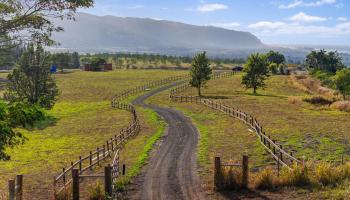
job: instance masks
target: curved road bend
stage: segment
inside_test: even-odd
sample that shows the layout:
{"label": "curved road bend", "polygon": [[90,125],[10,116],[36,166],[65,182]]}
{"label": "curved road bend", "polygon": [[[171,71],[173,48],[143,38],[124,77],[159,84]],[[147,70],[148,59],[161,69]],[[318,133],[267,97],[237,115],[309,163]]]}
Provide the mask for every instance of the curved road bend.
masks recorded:
{"label": "curved road bend", "polygon": [[180,83],[174,83],[174,84],[154,90],[134,100],[132,104],[152,109],[158,113],[166,122],[168,125],[167,133],[161,145],[153,155],[143,175],[139,176],[140,182],[140,188],[135,199],[154,200],[162,200],[203,199],[205,198],[201,190],[201,186],[197,172],[197,164],[196,153],[198,138],[198,133],[196,127],[180,112],[169,108],[165,108],[154,105],[150,105],[143,103],[146,99],[156,94],[175,86]]}

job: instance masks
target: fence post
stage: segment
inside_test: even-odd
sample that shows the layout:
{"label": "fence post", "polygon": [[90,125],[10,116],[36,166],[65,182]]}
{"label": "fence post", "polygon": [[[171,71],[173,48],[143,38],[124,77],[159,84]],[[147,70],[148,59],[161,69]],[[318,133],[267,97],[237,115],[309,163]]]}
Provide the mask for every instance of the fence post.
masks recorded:
{"label": "fence post", "polygon": [[65,168],[62,168],[63,178],[64,185],[66,183],[65,172]]}
{"label": "fence post", "polygon": [[125,175],[126,171],[126,166],[127,165],[123,164],[122,169],[122,175]]}
{"label": "fence post", "polygon": [[79,171],[83,170],[82,169],[82,158],[83,157],[79,156]]}
{"label": "fence post", "polygon": [[99,166],[99,147],[97,147],[97,163]]}
{"label": "fence post", "polygon": [[89,159],[89,165],[91,171],[92,168],[92,153],[90,150]]}
{"label": "fence post", "polygon": [[78,169],[73,169],[72,172],[72,192],[73,200],[79,200],[79,173]]}
{"label": "fence post", "polygon": [[282,145],[280,145],[280,159],[283,163],[283,154],[281,150],[283,149]]}
{"label": "fence post", "polygon": [[215,157],[214,164],[214,190],[217,191],[221,189],[222,178],[221,163],[221,158],[219,157]]}
{"label": "fence post", "polygon": [[107,167],[106,165],[104,172],[105,178],[105,192],[107,196],[108,197],[112,197],[112,169],[109,163]]}
{"label": "fence post", "polygon": [[15,187],[16,199],[17,200],[22,200],[23,196],[23,175],[16,175]]}
{"label": "fence post", "polygon": [[15,200],[15,180],[11,179],[8,181],[9,195],[9,200]]}
{"label": "fence post", "polygon": [[242,166],[242,187],[244,188],[248,188],[248,155],[243,155]]}

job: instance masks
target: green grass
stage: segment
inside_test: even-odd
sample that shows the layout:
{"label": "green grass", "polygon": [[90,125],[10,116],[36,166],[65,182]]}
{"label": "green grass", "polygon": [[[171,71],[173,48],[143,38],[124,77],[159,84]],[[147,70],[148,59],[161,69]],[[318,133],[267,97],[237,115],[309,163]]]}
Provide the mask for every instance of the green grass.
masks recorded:
{"label": "green grass", "polygon": [[[234,78],[214,80],[209,82],[206,89],[203,90],[203,96],[223,96],[227,98],[218,100],[233,107],[237,107],[244,111],[249,113],[256,117],[269,135],[273,138],[277,139],[288,149],[297,151],[296,156],[300,157],[305,156],[310,159],[329,161],[339,161],[342,154],[350,155],[350,146],[348,143],[350,136],[348,132],[350,125],[349,121],[350,113],[336,111],[324,106],[316,106],[303,102],[293,104],[288,101],[288,97],[292,96],[302,98],[309,96],[294,86],[291,79],[287,76],[272,76],[267,81],[267,86],[265,90],[258,90],[258,95],[253,95],[251,90],[247,90],[240,84],[241,80],[241,74],[237,74]],[[185,92],[188,95],[195,95],[196,91],[192,89]]]}
{"label": "green grass", "polygon": [[[110,108],[110,101],[113,96],[122,90],[141,85],[149,81],[157,80],[172,76],[187,73],[183,71],[139,70],[117,70],[110,72],[75,72],[55,75],[61,93],[58,101],[52,110],[48,111],[49,119],[36,126],[37,128],[30,130],[19,130],[29,139],[25,144],[7,150],[12,159],[9,161],[0,161],[0,192],[6,189],[7,180],[14,177],[17,174],[24,174],[25,178],[25,193],[31,193],[33,198],[45,192],[53,181],[53,176],[58,174],[62,169],[62,167],[67,167],[71,161],[77,160],[79,155],[87,155],[89,151],[93,150],[98,146],[103,145],[107,139],[118,133],[120,129],[128,125],[131,119],[131,114],[128,112]],[[143,125],[143,129],[141,132],[141,140],[145,140],[156,132],[147,120]],[[141,121],[146,121],[145,116]],[[143,149],[143,143],[139,143]],[[139,139],[138,137],[129,142]]]}

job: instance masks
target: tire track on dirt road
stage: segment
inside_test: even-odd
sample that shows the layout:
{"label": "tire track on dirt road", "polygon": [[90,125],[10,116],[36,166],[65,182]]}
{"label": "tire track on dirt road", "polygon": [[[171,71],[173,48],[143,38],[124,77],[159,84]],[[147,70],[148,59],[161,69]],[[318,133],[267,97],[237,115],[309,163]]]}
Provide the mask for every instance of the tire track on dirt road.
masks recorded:
{"label": "tire track on dirt road", "polygon": [[197,172],[197,162],[196,153],[199,134],[196,128],[187,117],[186,117],[179,111],[169,108],[146,104],[144,101],[150,97],[177,85],[183,82],[176,83],[154,90],[134,100],[133,104],[154,110],[158,115],[162,117],[168,125],[164,138],[160,146],[153,155],[146,169],[142,175],[138,177],[139,185],[135,197],[130,198],[149,200],[167,200],[196,199],[205,199],[204,194],[201,189],[200,181]]}

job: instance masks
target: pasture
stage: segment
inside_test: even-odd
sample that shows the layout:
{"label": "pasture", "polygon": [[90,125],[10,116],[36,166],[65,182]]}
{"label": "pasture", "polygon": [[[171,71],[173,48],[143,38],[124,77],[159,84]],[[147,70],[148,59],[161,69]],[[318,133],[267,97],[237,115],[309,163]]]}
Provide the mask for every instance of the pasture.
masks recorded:
{"label": "pasture", "polygon": [[[86,155],[88,152],[101,145],[109,138],[119,131],[122,127],[127,126],[131,118],[130,113],[110,108],[110,101],[113,96],[125,89],[141,85],[148,81],[157,80],[186,73],[182,71],[167,71],[165,72],[157,70],[119,70],[111,72],[75,72],[55,75],[61,93],[57,103],[52,110],[48,111],[48,117],[45,121],[35,125],[31,130],[20,130],[28,139],[24,144],[7,150],[11,157],[11,161],[0,161],[0,188],[6,188],[7,180],[17,174],[25,174],[25,193],[30,192],[32,196],[41,195],[39,196],[47,195],[49,185],[52,184],[53,176],[57,174],[72,161],[77,159],[79,155]],[[139,156],[144,150],[144,144],[156,133],[158,128],[162,126],[154,116],[154,114],[148,111],[141,111],[140,116],[142,120],[142,130],[139,136],[126,145],[133,145],[133,148],[125,148],[130,150],[122,153],[122,160],[127,166],[131,166],[138,162]]]}
{"label": "pasture", "polygon": [[[318,106],[312,105],[301,100],[311,96],[297,87],[289,76],[271,76],[267,81],[267,86],[265,90],[258,90],[258,95],[253,95],[251,90],[246,90],[241,84],[241,74],[237,74],[233,77],[208,81],[207,85],[203,90],[203,97],[208,98],[242,110],[256,117],[271,137],[278,140],[286,149],[292,151],[300,159],[316,161],[326,161],[340,164],[342,154],[347,162],[349,154],[349,135],[347,131],[350,127],[348,121],[350,114],[332,109],[327,106]],[[169,102],[169,92],[165,92],[150,99],[150,103],[173,107],[182,111],[194,122],[201,132],[198,153],[201,175],[205,185],[211,185],[213,173],[212,168],[214,155],[221,156],[223,161],[227,163],[231,160],[240,161],[242,153],[247,153],[250,158],[250,165],[251,171],[255,171],[259,168],[274,163],[259,143],[255,134],[247,130],[247,126],[239,121],[200,105],[193,103],[177,103]],[[346,192],[346,184],[337,188],[328,188],[324,191],[314,193],[309,196],[305,194],[309,191],[301,190],[295,191],[301,199],[326,197],[331,198],[342,197]],[[197,90],[193,88],[179,94],[186,96],[197,96]],[[293,196],[295,192],[282,191],[286,196]],[[298,99],[298,101],[290,101],[291,97]],[[273,197],[273,193],[267,195]]]}

